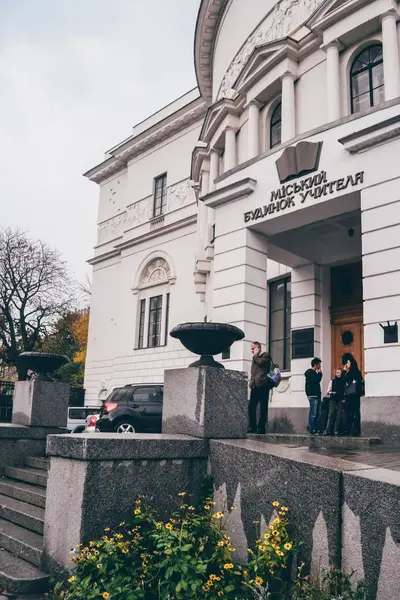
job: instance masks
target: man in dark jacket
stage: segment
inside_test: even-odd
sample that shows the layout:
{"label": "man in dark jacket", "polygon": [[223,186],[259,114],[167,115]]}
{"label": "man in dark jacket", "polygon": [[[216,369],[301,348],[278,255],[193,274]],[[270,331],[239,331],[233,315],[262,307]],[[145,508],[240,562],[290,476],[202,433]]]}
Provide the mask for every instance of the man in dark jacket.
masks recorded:
{"label": "man in dark jacket", "polygon": [[309,419],[309,430],[310,434],[315,434],[317,430],[317,426],[319,414],[319,408],[321,400],[321,382],[322,376],[321,365],[322,361],[318,358],[313,358],[311,362],[311,368],[305,372],[305,390],[310,404]]}
{"label": "man in dark jacket", "polygon": [[[257,433],[264,434],[266,431],[266,426],[268,418],[268,410],[269,394],[271,387],[270,380],[268,376],[271,370],[271,357],[269,353],[261,351],[261,344],[258,342],[253,342],[251,346],[251,351],[253,355],[251,370],[250,384],[251,394],[248,408],[249,420],[249,433]],[[258,424],[258,429],[256,423],[256,414],[258,404],[260,404],[260,412]]]}

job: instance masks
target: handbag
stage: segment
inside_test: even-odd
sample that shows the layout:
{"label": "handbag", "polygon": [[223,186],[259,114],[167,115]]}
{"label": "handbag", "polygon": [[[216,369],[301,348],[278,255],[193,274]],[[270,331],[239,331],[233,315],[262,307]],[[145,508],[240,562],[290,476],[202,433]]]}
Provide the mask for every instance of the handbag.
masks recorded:
{"label": "handbag", "polygon": [[344,393],[345,397],[352,396],[357,396],[361,397],[365,394],[364,389],[364,384],[363,380],[357,380],[353,379],[353,380],[345,383],[344,389]]}

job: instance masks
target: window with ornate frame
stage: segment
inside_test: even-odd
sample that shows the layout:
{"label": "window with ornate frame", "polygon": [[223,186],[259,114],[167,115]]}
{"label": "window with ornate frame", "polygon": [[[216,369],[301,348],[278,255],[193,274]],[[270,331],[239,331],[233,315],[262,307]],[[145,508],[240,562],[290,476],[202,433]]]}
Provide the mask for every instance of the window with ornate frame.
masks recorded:
{"label": "window with ornate frame", "polygon": [[154,192],[153,213],[153,217],[160,216],[165,213],[166,206],[167,202],[167,172],[154,179]]}
{"label": "window with ornate frame", "polygon": [[382,44],[378,43],[374,43],[366,47],[356,56],[351,65],[350,76],[351,112],[355,113],[380,104],[384,101],[384,81]]}
{"label": "window with ornate frame", "polygon": [[140,275],[137,287],[133,290],[138,296],[136,344],[136,349],[153,348],[168,345],[169,325],[170,299],[170,285],[175,282],[175,277],[172,276],[170,267],[167,261],[161,257],[156,257],[148,262],[143,269]]}
{"label": "window with ornate frame", "polygon": [[269,351],[275,364],[278,364],[281,370],[289,370],[291,357],[291,279],[289,275],[285,277],[269,283]]}
{"label": "window with ornate frame", "polygon": [[271,115],[270,121],[269,126],[270,124],[269,131],[269,139],[270,149],[280,144],[281,144],[281,126],[282,120],[281,101],[275,107]]}

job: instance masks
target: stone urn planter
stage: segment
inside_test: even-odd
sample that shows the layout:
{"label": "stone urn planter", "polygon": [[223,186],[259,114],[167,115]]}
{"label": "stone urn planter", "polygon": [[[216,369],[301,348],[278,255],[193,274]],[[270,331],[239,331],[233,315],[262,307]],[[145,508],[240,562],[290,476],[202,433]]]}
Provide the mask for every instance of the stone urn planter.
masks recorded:
{"label": "stone urn planter", "polygon": [[243,339],[245,335],[243,331],[235,326],[229,324],[208,322],[182,323],[171,330],[170,336],[179,340],[183,346],[193,353],[200,355],[200,359],[190,365],[190,367],[209,366],[209,367],[224,368],[224,366],[216,361],[213,356],[217,355],[228,349],[234,342]]}
{"label": "stone urn planter", "polygon": [[66,363],[70,362],[67,356],[58,354],[42,352],[24,352],[19,355],[19,362],[21,366],[36,373],[38,380],[45,381],[55,381],[50,375]]}

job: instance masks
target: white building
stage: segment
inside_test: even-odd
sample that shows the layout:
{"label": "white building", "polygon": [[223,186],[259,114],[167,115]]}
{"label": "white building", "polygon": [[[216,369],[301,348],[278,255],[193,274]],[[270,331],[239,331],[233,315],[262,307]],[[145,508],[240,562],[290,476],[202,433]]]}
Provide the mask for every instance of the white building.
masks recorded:
{"label": "white building", "polygon": [[245,341],[235,344],[225,362],[228,368],[247,370],[250,365],[250,341],[263,341],[285,373],[271,404],[276,413],[283,411],[298,431],[304,426],[304,373],[313,354],[322,357],[326,383],[345,350],[353,352],[366,375],[366,397],[363,402],[363,422],[382,420],[392,432],[400,423],[400,348],[395,328],[382,328],[400,321],[400,101],[399,5],[392,0],[269,0],[201,0],[195,35],[195,66],[199,87],[135,127],[131,136],[108,152],[104,161],[85,175],[100,185],[98,245],[93,260],[93,294],[85,384],[88,401],[96,401],[114,387],[125,383],[162,381],[164,368],[186,366],[193,358],[166,333],[179,322],[208,320],[233,323],[245,331]]}

